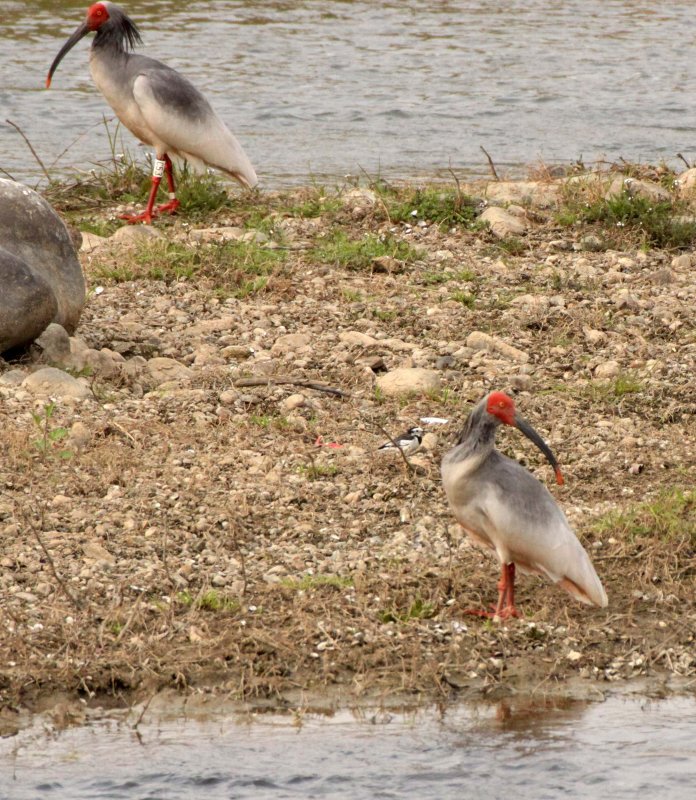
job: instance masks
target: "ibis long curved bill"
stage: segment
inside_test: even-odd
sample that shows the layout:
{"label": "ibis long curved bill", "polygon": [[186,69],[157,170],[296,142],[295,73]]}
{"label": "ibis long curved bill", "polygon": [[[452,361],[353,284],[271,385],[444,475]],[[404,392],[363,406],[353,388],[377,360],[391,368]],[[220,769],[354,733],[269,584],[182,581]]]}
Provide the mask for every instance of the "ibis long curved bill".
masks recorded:
{"label": "ibis long curved bill", "polygon": [[50,88],[52,78],[58,66],[67,53],[82,39],[92,31],[87,20],[81,24],[63,45],[54,59],[49,69],[46,80],[46,88]]}
{"label": "ibis long curved bill", "polygon": [[523,418],[516,414],[515,417],[514,426],[524,434],[528,439],[534,443],[547,459],[554,470],[556,480],[558,485],[564,485],[564,479],[557,461],[552,451],[545,441],[535,429]]}

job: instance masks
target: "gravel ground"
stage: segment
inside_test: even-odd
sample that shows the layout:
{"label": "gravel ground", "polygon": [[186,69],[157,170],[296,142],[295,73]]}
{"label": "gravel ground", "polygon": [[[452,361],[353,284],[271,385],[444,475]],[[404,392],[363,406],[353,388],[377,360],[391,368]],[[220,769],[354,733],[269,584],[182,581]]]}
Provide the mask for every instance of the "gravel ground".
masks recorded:
{"label": "gravel ground", "polygon": [[[320,695],[345,705],[367,697],[479,697],[526,691],[603,693],[613,683],[632,681],[645,692],[696,686],[695,602],[696,280],[691,254],[636,247],[593,252],[587,229],[558,227],[551,211],[530,205],[514,210],[526,231],[514,240],[483,230],[446,229],[415,216],[407,225],[384,217],[370,192],[359,190],[343,194],[331,211],[311,218],[276,211],[271,232],[246,234],[255,248],[282,251],[284,260],[265,286],[240,297],[220,290],[221,280],[204,272],[158,281],[142,254],[171,246],[214,255],[223,229],[244,223],[238,212],[222,210],[203,228],[183,218],[160,225],[161,239],[133,227],[105,242],[86,236],[82,255],[90,293],[67,370],[89,391],[87,398],[57,397],[55,405],[20,381],[50,360],[48,350],[0,364],[0,424],[4,455],[0,468],[0,717],[11,731],[16,708],[44,709],[61,700],[124,706],[166,688],[214,693],[281,708]],[[562,488],[531,444],[513,430],[499,432],[499,448],[531,468],[556,496],[589,551],[610,598],[607,610],[587,608],[538,578],[521,577],[517,600],[524,617],[497,624],[464,613],[495,601],[498,564],[462,538],[447,507],[439,479],[440,455],[452,444],[472,404],[491,389],[504,389],[556,452],[567,482]],[[337,228],[352,236],[385,235],[418,248],[416,258],[379,258],[366,270],[312,258],[313,248]],[[408,461],[376,448],[426,416],[449,421],[428,426],[424,446]],[[429,388],[392,395],[380,382],[399,368],[425,368]],[[276,207],[297,205],[302,192],[275,196]]]}

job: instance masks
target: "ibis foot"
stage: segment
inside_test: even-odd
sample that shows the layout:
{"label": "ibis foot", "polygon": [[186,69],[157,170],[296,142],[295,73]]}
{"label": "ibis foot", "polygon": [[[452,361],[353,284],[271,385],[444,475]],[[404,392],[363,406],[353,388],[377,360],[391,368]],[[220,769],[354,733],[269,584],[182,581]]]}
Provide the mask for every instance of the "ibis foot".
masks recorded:
{"label": "ibis foot", "polygon": [[151,225],[153,217],[157,213],[155,209],[151,211],[147,210],[138,214],[122,214],[118,215],[118,218],[123,220],[130,224],[136,224],[140,222]]}
{"label": "ibis foot", "polygon": [[160,205],[153,209],[153,213],[157,214],[166,213],[171,214],[175,214],[180,205],[180,201],[175,198],[164,204]]}

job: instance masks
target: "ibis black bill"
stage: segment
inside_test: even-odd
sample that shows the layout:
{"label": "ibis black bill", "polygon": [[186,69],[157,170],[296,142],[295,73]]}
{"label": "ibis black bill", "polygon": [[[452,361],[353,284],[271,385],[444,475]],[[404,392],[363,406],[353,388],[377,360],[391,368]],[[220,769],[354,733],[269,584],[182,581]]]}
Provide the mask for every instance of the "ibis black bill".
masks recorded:
{"label": "ibis black bill", "polygon": [[92,31],[86,21],[81,24],[64,44],[54,59],[49,70],[46,80],[46,88],[50,87],[52,77],[59,64],[66,54],[85,36]]}
{"label": "ibis black bill", "polygon": [[545,456],[554,470],[558,485],[564,485],[564,480],[557,461],[552,451],[543,439],[529,423],[522,417],[516,415],[514,425],[531,441],[532,441]]}

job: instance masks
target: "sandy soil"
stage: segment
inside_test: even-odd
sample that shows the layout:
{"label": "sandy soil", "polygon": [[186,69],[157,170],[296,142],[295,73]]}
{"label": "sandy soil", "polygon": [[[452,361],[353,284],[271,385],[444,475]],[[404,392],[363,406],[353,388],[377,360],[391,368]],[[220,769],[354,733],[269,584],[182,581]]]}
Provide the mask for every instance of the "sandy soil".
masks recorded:
{"label": "sandy soil", "polygon": [[[220,287],[239,286],[239,277],[202,270],[174,280],[157,280],[144,253],[172,246],[215,253],[214,235],[183,217],[159,225],[166,239],[133,245],[129,235],[81,254],[91,293],[76,337],[117,366],[72,372],[92,391],[86,400],[59,399],[49,419],[45,401],[16,384],[0,385],[3,458],[0,467],[0,697],[3,723],[11,731],[18,707],[36,709],[81,698],[90,705],[127,705],[167,687],[282,707],[325,695],[347,705],[366,697],[440,698],[568,691],[599,695],[613,684],[692,691],[696,685],[696,457],[696,281],[690,255],[627,244],[625,250],[586,250],[586,228],[557,226],[552,209],[520,208],[528,231],[513,240],[482,231],[443,228],[418,217],[396,225],[368,195],[352,192],[314,218],[290,212],[307,193],[276,195],[271,227],[253,247],[283,252],[265,288],[241,297]],[[551,444],[565,472],[566,486],[552,486],[552,472],[529,443],[514,430],[499,434],[499,448],[528,465],[558,498],[592,557],[611,600],[607,610],[584,607],[539,578],[520,578],[518,603],[525,616],[498,624],[464,613],[495,601],[498,564],[461,537],[446,505],[438,468],[473,403],[493,388],[512,392],[520,410]],[[317,259],[316,245],[338,228],[354,239],[373,232],[418,247],[416,258],[378,260],[365,270]],[[440,388],[392,397],[375,387],[380,374],[404,366],[434,370]],[[424,446],[410,461],[377,451],[383,441],[430,415],[450,421],[428,427]],[[244,210],[221,210],[204,227],[247,225],[254,201]],[[473,331],[494,337],[489,349],[474,349]],[[30,372],[40,364],[26,359],[0,366]],[[175,359],[164,379],[153,358]]]}

